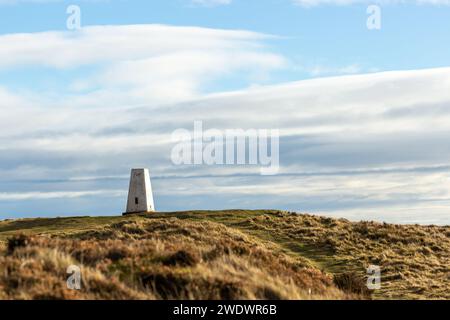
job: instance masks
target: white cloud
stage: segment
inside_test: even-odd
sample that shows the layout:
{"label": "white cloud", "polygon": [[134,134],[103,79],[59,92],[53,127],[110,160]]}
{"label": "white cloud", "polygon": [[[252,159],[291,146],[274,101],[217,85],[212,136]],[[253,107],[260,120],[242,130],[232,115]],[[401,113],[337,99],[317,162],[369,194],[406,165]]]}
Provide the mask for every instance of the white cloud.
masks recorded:
{"label": "white cloud", "polygon": [[[200,206],[212,203],[222,207],[274,207],[296,209],[308,208],[322,212],[372,212],[378,207],[406,212],[406,208],[435,208],[440,218],[443,204],[449,204],[450,181],[448,177],[450,105],[450,68],[390,72],[341,76],[251,88],[240,91],[205,94],[201,91],[208,82],[226,75],[244,75],[265,68],[269,71],[283,66],[285,59],[270,52],[264,45],[266,36],[249,32],[158,26],[128,26],[124,27],[91,27],[79,34],[47,33],[0,36],[0,58],[2,69],[40,65],[65,71],[83,65],[100,65],[99,72],[78,80],[80,91],[60,92],[55,87],[40,92],[14,91],[0,86],[0,201],[89,197],[95,189],[103,196],[123,197],[126,190],[126,177],[119,182],[97,177],[125,177],[130,167],[149,166],[157,178],[155,190],[162,197],[170,197],[170,205],[177,199],[209,199],[198,202]],[[281,175],[264,179],[255,173],[259,168],[239,167],[176,167],[170,162],[171,132],[178,128],[192,129],[193,120],[203,120],[205,128],[227,129],[232,128],[281,129]]]}
{"label": "white cloud", "polygon": [[[403,139],[401,134],[428,133],[424,138],[424,147],[434,147],[427,139],[433,139],[432,133],[446,132],[450,118],[447,106],[450,100],[450,68],[415,70],[316,79],[273,86],[252,88],[244,91],[210,95],[167,106],[149,106],[136,107],[124,106],[108,107],[109,97],[104,97],[88,108],[83,100],[78,100],[76,95],[70,100],[53,101],[37,95],[19,97],[4,89],[0,90],[0,107],[4,116],[0,118],[0,137],[2,150],[18,149],[51,152],[108,153],[118,149],[123,152],[135,148],[145,150],[170,145],[170,132],[179,127],[191,128],[193,120],[203,120],[208,127],[227,128],[280,128],[283,136],[287,137],[320,135],[337,146],[346,144],[349,139],[356,143],[372,140],[376,143],[383,143],[374,139],[392,135],[392,141]],[[134,93],[124,90],[122,100],[126,101]],[[337,149],[329,152],[344,152]]]}
{"label": "white cloud", "polygon": [[[52,68],[67,71],[76,70],[80,67],[96,67],[95,72],[85,73],[70,85],[70,89],[84,91],[85,95],[73,98],[84,101],[88,105],[109,97],[109,105],[113,104],[170,103],[194,97],[200,93],[202,85],[221,77],[239,73],[242,78],[251,77],[256,73],[267,72],[284,67],[287,61],[281,56],[270,52],[263,43],[272,36],[240,30],[220,30],[191,27],[173,27],[162,25],[131,25],[127,26],[104,26],[86,27],[78,32],[50,32],[0,35],[0,69],[8,69],[27,66]],[[123,91],[130,93],[123,99]]]}
{"label": "white cloud", "polygon": [[8,34],[0,36],[0,67],[5,68],[24,65],[40,65],[58,68],[74,68],[79,66],[100,63],[143,59],[154,56],[183,51],[191,52],[197,50],[214,53],[218,50],[222,51],[231,50],[251,50],[260,49],[263,44],[258,41],[270,38],[270,36],[247,31],[233,30],[222,30],[193,27],[175,27],[163,25],[128,25],[124,26],[95,26],[85,27],[75,32],[61,32],[57,31],[36,33]]}
{"label": "white cloud", "polygon": [[[126,174],[129,168],[137,164],[150,165],[155,175],[205,175],[202,179],[161,180],[158,193],[168,196],[212,196],[216,194],[240,196],[244,199],[271,194],[272,206],[292,205],[299,197],[306,203],[327,202],[364,211],[366,206],[389,205],[416,207],[432,201],[446,202],[449,197],[450,183],[445,167],[435,169],[436,165],[447,164],[450,154],[445,146],[449,138],[448,127],[450,120],[450,68],[413,71],[401,71],[317,79],[212,95],[164,107],[119,107],[106,109],[100,105],[91,109],[75,105],[63,105],[49,110],[45,101],[30,103],[2,89],[0,107],[5,108],[15,106],[0,119],[1,170],[3,178],[28,178],[86,176],[92,175],[111,176]],[[281,175],[268,181],[255,175],[244,178],[256,168],[238,167],[201,167],[195,168],[173,167],[170,161],[170,133],[177,128],[192,129],[193,120],[203,120],[206,128],[281,128]],[[71,181],[95,183],[96,179],[80,180]],[[99,189],[104,189],[108,182],[100,182]],[[373,168],[380,168],[379,172],[370,173]]]}
{"label": "white cloud", "polygon": [[92,191],[77,191],[57,192],[59,191],[51,192],[36,192],[4,193],[0,193],[0,201],[13,201],[36,200],[62,199],[74,198],[89,197],[101,197],[105,196],[110,197],[121,196],[125,196],[127,193],[122,190],[94,190]]}

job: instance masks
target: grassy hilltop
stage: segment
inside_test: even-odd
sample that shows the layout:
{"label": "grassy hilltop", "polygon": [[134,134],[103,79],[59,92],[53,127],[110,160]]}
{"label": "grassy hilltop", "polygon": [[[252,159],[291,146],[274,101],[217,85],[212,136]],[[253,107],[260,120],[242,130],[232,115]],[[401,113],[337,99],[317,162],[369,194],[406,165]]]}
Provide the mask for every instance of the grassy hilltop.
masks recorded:
{"label": "grassy hilltop", "polygon": [[[136,216],[56,218],[52,219],[26,219],[0,222],[0,299],[408,299],[450,299],[450,227],[399,225],[365,222],[354,223],[346,220],[265,210],[251,211],[232,210],[165,213]],[[365,286],[366,267],[371,264],[382,266],[382,288],[371,292]],[[69,265],[81,266],[83,281],[81,290],[69,290],[66,286],[66,270]]]}

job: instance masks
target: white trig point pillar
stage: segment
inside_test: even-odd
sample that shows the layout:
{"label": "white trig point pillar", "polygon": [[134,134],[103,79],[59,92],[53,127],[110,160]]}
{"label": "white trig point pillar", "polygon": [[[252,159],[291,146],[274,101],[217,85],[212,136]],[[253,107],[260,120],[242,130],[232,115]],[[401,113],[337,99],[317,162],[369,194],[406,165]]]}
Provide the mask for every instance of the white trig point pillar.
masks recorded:
{"label": "white trig point pillar", "polygon": [[149,169],[132,169],[131,174],[126,213],[125,211],[124,215],[137,213],[154,212],[155,210],[150,180]]}

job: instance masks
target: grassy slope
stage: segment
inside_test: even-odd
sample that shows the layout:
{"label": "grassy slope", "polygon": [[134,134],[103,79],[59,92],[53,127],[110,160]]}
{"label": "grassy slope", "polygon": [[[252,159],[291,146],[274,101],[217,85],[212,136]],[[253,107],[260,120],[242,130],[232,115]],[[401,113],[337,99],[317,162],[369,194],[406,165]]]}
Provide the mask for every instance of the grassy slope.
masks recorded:
{"label": "grassy slope", "polygon": [[[42,219],[29,219],[0,222],[0,240],[6,245],[7,238],[20,233],[40,236],[28,240],[28,245],[8,253],[5,249],[0,262],[0,268],[9,269],[9,274],[0,279],[0,294],[8,298],[46,298],[46,286],[60,287],[57,297],[68,298],[292,298],[344,298],[364,297],[359,278],[363,277],[367,266],[373,264],[382,266],[382,289],[371,294],[373,298],[419,298],[450,299],[450,227],[389,225],[369,222],[352,223],[344,220],[263,210],[255,211],[234,210],[230,211],[207,211],[164,213],[142,216],[120,217],[93,217]],[[83,265],[88,294],[69,292],[59,285],[66,272],[63,266],[70,262]],[[36,284],[36,275],[25,276],[15,268],[31,258],[33,268],[46,272],[47,282]],[[103,286],[114,286],[108,290],[117,294],[105,296]],[[54,254],[53,260],[46,262],[44,257]],[[10,285],[11,279],[15,279],[15,287]]]}

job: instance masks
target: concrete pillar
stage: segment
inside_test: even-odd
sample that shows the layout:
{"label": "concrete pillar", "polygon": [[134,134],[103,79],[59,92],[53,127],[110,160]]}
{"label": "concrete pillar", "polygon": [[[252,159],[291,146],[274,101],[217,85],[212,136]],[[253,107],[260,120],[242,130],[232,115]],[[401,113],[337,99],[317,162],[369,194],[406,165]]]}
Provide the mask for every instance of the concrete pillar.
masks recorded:
{"label": "concrete pillar", "polygon": [[125,211],[124,215],[136,213],[154,212],[155,210],[150,179],[149,170],[147,169],[132,169],[131,174],[126,213]]}

